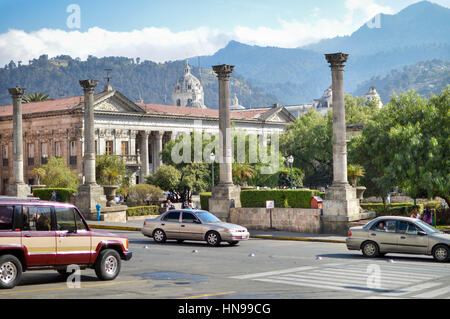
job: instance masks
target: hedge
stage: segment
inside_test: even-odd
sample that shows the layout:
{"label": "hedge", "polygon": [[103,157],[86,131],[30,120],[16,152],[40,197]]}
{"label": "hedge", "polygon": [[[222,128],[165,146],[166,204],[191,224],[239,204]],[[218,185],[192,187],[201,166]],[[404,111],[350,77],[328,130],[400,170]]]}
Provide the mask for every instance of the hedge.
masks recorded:
{"label": "hedge", "polygon": [[287,190],[242,190],[240,196],[242,207],[266,207],[266,200],[275,200],[275,207],[284,208],[309,208],[311,207],[310,203],[313,196],[320,196],[323,194],[317,190],[300,189]]}
{"label": "hedge", "polygon": [[57,195],[57,201],[62,202],[66,202],[66,203],[70,202],[70,197],[72,194],[78,192],[74,189],[66,188],[38,188],[33,190],[33,196],[38,197],[42,200],[50,200],[52,196],[52,192],[55,191]]}
{"label": "hedge", "polygon": [[210,192],[203,192],[205,193],[200,193],[200,205],[202,210],[209,210],[209,199],[212,195],[212,193]]}
{"label": "hedge", "polygon": [[127,217],[134,216],[154,215],[159,215],[160,213],[159,206],[153,205],[151,206],[144,206],[128,207],[127,210]]}
{"label": "hedge", "polygon": [[[393,215],[400,216],[407,216],[409,217],[414,206],[414,203],[410,202],[406,202],[402,203],[392,203],[388,205],[384,206],[383,203],[361,203],[360,206],[364,209],[371,211],[375,211],[378,217],[379,216]],[[428,207],[432,209],[438,208],[441,204],[437,201],[428,201],[430,202],[418,203],[415,205],[418,206],[419,212],[422,216],[424,207]]]}

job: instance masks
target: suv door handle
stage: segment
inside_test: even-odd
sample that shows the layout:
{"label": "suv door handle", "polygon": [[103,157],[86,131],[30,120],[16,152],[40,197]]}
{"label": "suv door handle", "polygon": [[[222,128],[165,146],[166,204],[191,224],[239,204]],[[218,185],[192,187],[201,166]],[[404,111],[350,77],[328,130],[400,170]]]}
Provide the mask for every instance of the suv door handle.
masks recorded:
{"label": "suv door handle", "polygon": [[369,234],[372,236],[376,236],[376,234],[374,233]]}
{"label": "suv door handle", "polygon": [[25,234],[25,237],[29,238],[30,236],[31,238],[31,234]]}
{"label": "suv door handle", "polygon": [[161,223],[161,226],[164,226],[165,224],[166,223]]}
{"label": "suv door handle", "polygon": [[185,227],[185,225],[181,225],[181,227]]}
{"label": "suv door handle", "polygon": [[406,239],[406,237],[404,236],[399,237],[402,239]]}

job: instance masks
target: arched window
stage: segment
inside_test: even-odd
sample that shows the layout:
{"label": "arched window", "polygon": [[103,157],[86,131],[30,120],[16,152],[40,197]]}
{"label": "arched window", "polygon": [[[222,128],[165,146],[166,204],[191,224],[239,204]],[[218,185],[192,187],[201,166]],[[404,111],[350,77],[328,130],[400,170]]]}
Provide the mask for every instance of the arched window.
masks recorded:
{"label": "arched window", "polygon": [[191,90],[192,86],[191,88],[191,84],[188,84],[188,90]]}
{"label": "arched window", "polygon": [[192,106],[192,99],[188,99],[187,104],[187,106]]}
{"label": "arched window", "polygon": [[179,99],[177,99],[176,104],[177,106],[181,106],[181,100]]}

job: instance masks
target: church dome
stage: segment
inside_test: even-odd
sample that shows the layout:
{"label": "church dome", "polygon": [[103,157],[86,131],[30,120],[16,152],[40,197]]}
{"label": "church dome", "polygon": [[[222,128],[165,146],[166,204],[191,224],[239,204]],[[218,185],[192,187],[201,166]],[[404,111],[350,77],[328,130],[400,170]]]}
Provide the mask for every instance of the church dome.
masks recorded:
{"label": "church dome", "polygon": [[184,75],[180,77],[175,85],[174,92],[172,96],[174,104],[178,106],[187,106],[192,107],[207,108],[204,104],[204,95],[203,88],[200,81],[191,73],[191,68],[186,59],[186,65],[184,69]]}
{"label": "church dome", "polygon": [[233,100],[232,98],[232,105],[230,105],[230,110],[244,110],[245,108],[244,106],[240,105],[239,104],[238,99],[235,93]]}
{"label": "church dome", "polygon": [[367,94],[365,94],[366,102],[367,104],[371,102],[372,100],[377,99],[378,101],[378,106],[380,109],[383,105],[382,101],[381,103],[381,98],[376,89],[374,86],[371,86]]}

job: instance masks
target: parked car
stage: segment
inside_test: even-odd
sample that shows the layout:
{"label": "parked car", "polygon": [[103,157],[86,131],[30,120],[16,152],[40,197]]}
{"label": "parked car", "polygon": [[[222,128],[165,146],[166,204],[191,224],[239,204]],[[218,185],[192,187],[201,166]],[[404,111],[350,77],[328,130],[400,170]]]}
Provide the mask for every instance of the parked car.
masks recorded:
{"label": "parked car", "polygon": [[31,270],[54,269],[63,276],[69,276],[67,269],[69,265],[78,265],[80,269],[93,268],[98,278],[102,280],[114,280],[121,270],[121,260],[128,260],[132,257],[132,253],[129,249],[129,242],[127,237],[99,231],[92,231],[77,208],[70,204],[45,201],[33,199],[20,199],[8,197],[0,198],[0,288],[12,288],[20,282],[23,272]]}
{"label": "parked car", "polygon": [[200,210],[170,210],[154,219],[145,219],[142,230],[143,236],[152,237],[158,243],[162,243],[169,239],[174,239],[180,242],[185,240],[206,241],[211,246],[219,246],[222,241],[226,241],[231,245],[235,245],[240,241],[249,239],[249,231],[244,227],[237,225],[223,222],[208,211]]}
{"label": "parked car", "polygon": [[361,250],[364,256],[369,257],[373,257],[382,256],[388,253],[416,254],[433,256],[436,261],[443,262],[450,260],[450,234],[445,234],[419,219],[405,217],[391,216],[379,217],[371,221],[364,226],[354,227],[350,228],[346,242],[348,250]]}

